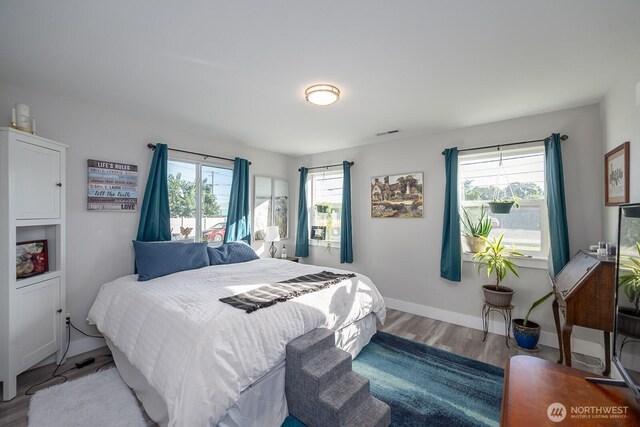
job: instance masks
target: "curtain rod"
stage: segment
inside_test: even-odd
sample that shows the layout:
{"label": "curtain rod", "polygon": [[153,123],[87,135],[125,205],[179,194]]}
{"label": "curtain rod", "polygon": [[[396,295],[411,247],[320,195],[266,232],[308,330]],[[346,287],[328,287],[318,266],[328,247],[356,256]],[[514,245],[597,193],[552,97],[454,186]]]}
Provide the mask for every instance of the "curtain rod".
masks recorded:
{"label": "curtain rod", "polygon": [[[173,151],[189,154],[200,156],[203,156],[205,160],[208,158],[214,158],[234,162],[234,159],[212,155],[200,153],[189,151],[178,149],[167,147],[168,150]],[[149,143],[148,142],[147,147],[154,151],[156,147],[156,144]],[[249,165],[253,164],[249,160]]]}
{"label": "curtain rod", "polygon": [[[311,167],[307,168],[307,170],[318,169],[333,167],[342,166],[342,163],[340,164],[327,165],[321,166]],[[348,163],[352,166],[356,163],[352,161]],[[298,171],[301,171],[301,168],[299,168]]]}
{"label": "curtain rod", "polygon": [[[459,152],[472,151],[491,148],[497,148],[499,149],[503,147],[517,145],[532,143],[537,142],[543,142],[546,138],[542,139],[534,140],[515,142],[511,143],[499,144],[487,146],[471,148],[461,149],[457,151]],[[562,135],[560,138],[561,141],[565,141],[570,138],[566,135]],[[442,153],[444,156],[444,151]]]}

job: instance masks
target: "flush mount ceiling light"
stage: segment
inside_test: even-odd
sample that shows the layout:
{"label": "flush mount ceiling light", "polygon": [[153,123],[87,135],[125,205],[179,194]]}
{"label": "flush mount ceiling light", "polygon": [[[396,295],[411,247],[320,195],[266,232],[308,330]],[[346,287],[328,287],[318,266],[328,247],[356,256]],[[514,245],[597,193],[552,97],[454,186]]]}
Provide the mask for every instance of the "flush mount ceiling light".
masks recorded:
{"label": "flush mount ceiling light", "polygon": [[326,84],[319,84],[308,87],[305,91],[305,99],[309,102],[313,104],[322,106],[329,105],[335,102],[339,99],[340,95],[340,90],[336,87],[332,85]]}

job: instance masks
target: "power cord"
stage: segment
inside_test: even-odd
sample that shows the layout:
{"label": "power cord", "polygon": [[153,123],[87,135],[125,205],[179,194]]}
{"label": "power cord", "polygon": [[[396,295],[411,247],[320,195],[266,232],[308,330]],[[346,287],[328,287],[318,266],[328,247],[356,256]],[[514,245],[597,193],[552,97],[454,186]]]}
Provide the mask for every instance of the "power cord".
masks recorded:
{"label": "power cord", "polygon": [[77,368],[75,366],[69,369],[58,374],[57,373],[58,370],[62,365],[70,346],[70,341],[71,331],[68,327],[67,346],[59,364],[57,364],[51,377],[41,382],[31,386],[25,391],[25,395],[30,396],[36,393],[31,392],[32,389],[47,383],[57,378],[61,378],[64,380],[60,384],[66,383],[67,379],[63,374]]}
{"label": "power cord", "polygon": [[85,332],[76,327],[71,321],[70,317],[67,317],[67,324],[71,326],[71,328],[72,328],[84,335],[88,337],[99,338],[105,338],[101,335],[92,335]]}
{"label": "power cord", "polygon": [[[75,326],[71,321],[70,316],[66,317],[67,331],[67,346],[59,364],[56,364],[56,367],[50,378],[31,386],[25,391],[25,395],[30,396],[36,393],[31,391],[32,389],[45,384],[55,379],[60,378],[64,379],[58,384],[63,384],[69,379],[64,374],[70,371],[78,368],[75,366],[68,369],[60,373],[56,373],[62,365],[69,350],[70,346],[71,328],[72,328],[84,335],[90,337],[99,338],[103,338],[103,336],[93,335],[86,333]],[[96,372],[98,372],[103,367],[113,362],[113,360],[99,366]],[[97,357],[112,357],[112,355],[103,355]]]}

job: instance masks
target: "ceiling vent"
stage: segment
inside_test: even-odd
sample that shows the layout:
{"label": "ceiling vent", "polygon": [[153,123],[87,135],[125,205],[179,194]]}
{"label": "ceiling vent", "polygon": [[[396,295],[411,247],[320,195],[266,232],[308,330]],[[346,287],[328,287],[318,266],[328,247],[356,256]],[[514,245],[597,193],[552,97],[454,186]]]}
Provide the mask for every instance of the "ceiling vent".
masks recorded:
{"label": "ceiling vent", "polygon": [[401,130],[395,129],[393,130],[386,131],[384,132],[376,133],[377,138],[378,137],[393,134],[401,132],[399,131]]}

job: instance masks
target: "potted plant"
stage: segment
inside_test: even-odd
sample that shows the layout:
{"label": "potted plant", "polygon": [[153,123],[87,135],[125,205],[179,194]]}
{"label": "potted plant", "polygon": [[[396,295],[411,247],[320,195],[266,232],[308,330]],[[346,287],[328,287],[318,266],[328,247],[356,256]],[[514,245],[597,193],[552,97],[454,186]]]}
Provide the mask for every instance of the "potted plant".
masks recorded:
{"label": "potted plant", "polygon": [[510,213],[511,209],[514,205],[518,208],[520,207],[519,204],[515,198],[509,199],[495,199],[488,203],[492,213],[502,214],[506,214]]}
{"label": "potted plant", "polygon": [[502,307],[509,307],[515,290],[500,285],[510,270],[517,278],[519,276],[516,270],[517,266],[507,257],[512,256],[522,256],[520,252],[506,250],[502,244],[504,233],[499,236],[491,240],[481,237],[485,241],[486,245],[484,249],[474,255],[473,259],[479,261],[478,272],[480,273],[481,268],[485,267],[487,272],[487,277],[491,277],[492,273],[495,273],[495,285],[491,284],[483,285],[483,290],[485,301],[490,305]]}
{"label": "potted plant", "polygon": [[333,211],[332,210],[331,206],[327,203],[325,203],[315,204],[316,210],[319,213],[330,213]]}
{"label": "potted plant", "polygon": [[629,301],[635,307],[618,307],[618,330],[624,335],[629,336],[640,337],[640,242],[636,242],[636,248],[638,252],[638,257],[629,256],[626,263],[622,264],[620,268],[625,270],[626,274],[619,276],[619,284]]}
{"label": "potted plant", "polygon": [[467,251],[474,253],[480,252],[485,247],[485,241],[480,237],[488,238],[492,229],[491,218],[487,215],[484,204],[481,207],[479,218],[474,221],[469,215],[466,209],[462,207],[463,214],[460,218],[462,223],[463,228],[462,232]]}
{"label": "potted plant", "polygon": [[529,309],[524,319],[514,319],[512,322],[512,327],[513,335],[517,345],[521,348],[528,350],[535,349],[539,340],[541,327],[535,322],[528,320],[532,311],[541,305],[553,295],[553,290],[547,294],[534,302]]}

